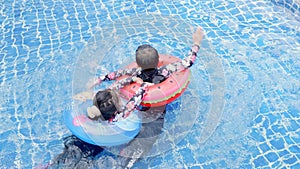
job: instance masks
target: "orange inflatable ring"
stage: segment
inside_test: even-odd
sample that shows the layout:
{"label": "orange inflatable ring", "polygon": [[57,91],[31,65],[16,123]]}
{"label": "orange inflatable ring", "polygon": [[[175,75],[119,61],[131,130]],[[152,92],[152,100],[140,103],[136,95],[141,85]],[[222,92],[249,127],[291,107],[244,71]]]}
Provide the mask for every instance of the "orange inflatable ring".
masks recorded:
{"label": "orange inflatable ring", "polygon": [[[182,71],[174,73],[168,78],[164,81],[158,84],[149,87],[149,89],[143,100],[141,104],[142,106],[151,107],[156,107],[165,105],[175,100],[176,99],[184,92],[188,85],[190,81],[191,72],[190,69],[187,69]],[[121,89],[120,90],[121,94],[129,99],[130,98],[134,95],[136,91],[140,86],[140,84],[136,83],[132,83],[134,84],[128,85],[126,86]],[[173,56],[162,54],[159,55],[159,60],[158,67],[169,64],[175,62],[182,60],[178,58]],[[134,62],[130,64],[125,68],[130,68],[137,67],[137,66],[136,62]],[[129,76],[123,76],[121,77],[116,80],[120,80]]]}

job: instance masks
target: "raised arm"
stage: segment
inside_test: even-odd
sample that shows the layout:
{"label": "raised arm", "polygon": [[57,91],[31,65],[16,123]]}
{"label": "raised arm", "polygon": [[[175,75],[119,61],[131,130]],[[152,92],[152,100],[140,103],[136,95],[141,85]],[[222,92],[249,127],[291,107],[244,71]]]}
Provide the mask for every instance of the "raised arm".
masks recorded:
{"label": "raised arm", "polygon": [[194,34],[193,35],[193,45],[191,49],[188,54],[188,56],[180,61],[176,62],[163,66],[158,69],[159,74],[163,75],[165,77],[169,77],[172,73],[181,71],[190,67],[193,65],[197,56],[197,54],[200,48],[200,45],[203,39],[204,33],[201,27],[198,27],[198,28]]}

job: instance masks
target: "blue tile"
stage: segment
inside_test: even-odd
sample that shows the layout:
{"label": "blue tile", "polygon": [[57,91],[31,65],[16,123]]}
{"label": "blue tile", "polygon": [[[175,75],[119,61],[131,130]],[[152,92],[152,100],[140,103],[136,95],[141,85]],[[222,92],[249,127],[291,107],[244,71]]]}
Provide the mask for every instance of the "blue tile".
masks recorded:
{"label": "blue tile", "polygon": [[[299,145],[293,145],[289,147],[289,150],[294,153],[299,153],[300,151],[300,149]],[[299,143],[299,142],[298,141],[298,143]]]}
{"label": "blue tile", "polygon": [[206,156],[197,156],[196,158],[198,163],[199,162],[201,164],[206,162],[208,159]]}
{"label": "blue tile", "polygon": [[255,161],[253,161],[256,168],[260,168],[261,167],[269,165],[268,164],[268,163],[264,157],[262,156],[259,157],[255,159],[253,160]]}
{"label": "blue tile", "polygon": [[236,8],[236,4],[232,2],[228,2],[230,3],[226,6],[227,9]]}
{"label": "blue tile", "polygon": [[288,130],[291,131],[297,131],[298,130],[300,126],[299,122],[292,120],[290,120],[290,122],[288,126],[287,127]]}
{"label": "blue tile", "polygon": [[274,134],[275,134],[274,131],[268,128],[267,130],[266,128],[266,135],[267,139],[269,139],[273,138]]}
{"label": "blue tile", "polygon": [[269,162],[276,162],[274,161],[278,160],[278,158],[279,158],[277,154],[273,152],[271,152],[265,155],[265,156]]}
{"label": "blue tile", "polygon": [[264,152],[267,152],[271,150],[268,144],[267,143],[263,143],[259,145],[260,149]]}
{"label": "blue tile", "polygon": [[264,40],[262,38],[258,38],[256,42],[257,45],[260,46],[265,46]]}
{"label": "blue tile", "polygon": [[287,131],[284,127],[278,125],[274,125],[270,128],[272,128],[272,130],[280,133],[283,135],[286,135]]}
{"label": "blue tile", "polygon": [[182,158],[185,164],[195,164],[196,162],[194,158],[194,154],[193,153],[190,149],[186,148],[182,148],[184,149],[180,149],[179,151],[182,156]]}
{"label": "blue tile", "polygon": [[211,163],[209,164],[204,164],[202,167],[206,169],[217,169],[217,166],[215,164]]}
{"label": "blue tile", "polygon": [[272,145],[272,147],[276,148],[278,150],[284,149],[284,143],[285,143],[283,139],[282,138],[278,138],[278,139],[271,140],[270,142]]}
{"label": "blue tile", "polygon": [[17,167],[13,164],[15,163],[15,159],[16,159],[18,155],[17,152],[9,152],[9,154],[8,152],[4,158],[1,157],[0,160],[1,160],[1,164],[3,164],[3,166],[8,167],[8,166],[11,167]]}
{"label": "blue tile", "polygon": [[268,129],[271,123],[270,122],[268,118],[266,118],[263,123],[263,127],[267,129]]}
{"label": "blue tile", "polygon": [[246,21],[246,18],[242,15],[238,15],[236,16],[239,21]]}
{"label": "blue tile", "polygon": [[281,118],[278,114],[268,114],[268,118],[269,118],[271,124],[272,124],[278,120],[278,119],[282,119]]}
{"label": "blue tile", "polygon": [[240,12],[237,8],[235,9],[229,10],[229,12],[233,15],[239,14]]}
{"label": "blue tile", "polygon": [[288,108],[288,112],[291,116],[295,118],[298,117],[299,117],[300,111],[300,110],[299,110],[293,106],[289,106]]}
{"label": "blue tile", "polygon": [[158,158],[155,158],[151,161],[150,166],[151,167],[159,166],[162,162],[163,159],[160,157],[156,157]]}
{"label": "blue tile", "polygon": [[261,105],[260,109],[260,113],[264,114],[265,113],[269,112],[269,110],[267,105],[264,101]]}
{"label": "blue tile", "polygon": [[296,163],[290,166],[291,168],[292,169],[299,169],[300,167],[300,163]]}
{"label": "blue tile", "polygon": [[282,166],[282,162],[280,161],[275,161],[274,164],[273,163],[271,167],[274,168],[280,168],[278,167]]}
{"label": "blue tile", "polygon": [[283,156],[287,156],[285,155],[290,154],[289,151],[285,150],[281,150],[283,151],[278,151],[278,155],[282,157]]}
{"label": "blue tile", "polygon": [[293,164],[297,162],[299,160],[294,156],[290,157],[289,159],[283,160],[286,164]]}
{"label": "blue tile", "polygon": [[252,129],[251,133],[250,134],[253,138],[254,139],[257,141],[262,141],[260,142],[265,141],[265,139],[257,129]]}
{"label": "blue tile", "polygon": [[263,118],[262,114],[261,116],[260,114],[255,120],[256,123],[261,123]]}

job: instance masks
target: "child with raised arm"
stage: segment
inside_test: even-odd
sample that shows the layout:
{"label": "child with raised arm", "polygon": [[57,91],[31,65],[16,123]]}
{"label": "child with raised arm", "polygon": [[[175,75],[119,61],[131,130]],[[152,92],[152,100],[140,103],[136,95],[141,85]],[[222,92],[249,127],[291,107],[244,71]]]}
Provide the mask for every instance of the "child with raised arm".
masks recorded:
{"label": "child with raised arm", "polygon": [[[195,61],[198,52],[200,48],[200,44],[203,39],[204,34],[202,29],[200,26],[193,35],[193,45],[187,57],[178,62],[175,62],[171,64],[163,66],[158,68],[157,66],[159,61],[159,57],[158,53],[156,49],[149,45],[142,45],[137,48],[136,53],[136,62],[139,67],[135,68],[120,70],[115,71],[103,76],[98,77],[92,87],[99,84],[104,81],[116,80],[117,78],[125,75],[129,75],[133,77],[135,76],[140,78],[144,81],[156,84],[161,82],[171,75],[174,71],[175,72],[181,71],[188,68],[192,66]],[[130,82],[130,77],[124,80],[119,83]]]}
{"label": "child with raised arm", "polygon": [[[128,69],[114,72],[99,78],[98,82],[109,80],[113,80],[125,74],[127,75],[131,75],[133,76],[123,79],[113,86],[119,89],[128,84],[129,84],[138,78],[142,79],[144,83],[145,82],[152,83],[156,84],[161,82],[168,78],[172,73],[184,70],[192,66],[195,61],[201,42],[203,38],[203,31],[200,26],[193,35],[193,45],[187,57],[178,62],[175,62],[158,68],[159,57],[158,53],[156,49],[149,45],[142,45],[137,48],[136,53],[136,61],[139,68]],[[150,107],[143,107],[139,106],[139,110],[146,112],[142,113],[148,117],[151,116],[151,119],[143,120],[142,128],[140,132],[135,139],[130,142],[122,151],[122,155],[126,157],[120,157],[118,161],[122,161],[122,165],[130,167],[138,159],[143,155],[144,155],[151,150],[153,144],[161,132],[164,122],[165,110],[165,106],[149,108]],[[139,103],[135,102],[129,105],[135,105],[136,109],[138,105],[143,97],[138,97],[139,99],[133,99],[133,96],[132,100],[138,100]],[[140,94],[139,96],[147,94],[145,90],[139,90]],[[146,139],[139,139],[137,138],[148,138]],[[148,88],[144,85],[144,89]],[[139,83],[143,83],[140,80]]]}
{"label": "child with raised arm", "polygon": [[[139,46],[136,52],[136,61],[140,67],[136,68],[116,71],[104,76],[99,77],[96,84],[100,84],[102,81],[113,80],[124,75],[132,75],[130,77],[123,79],[114,84],[108,89],[98,91],[93,100],[93,106],[88,111],[88,117],[93,120],[107,120],[112,122],[124,119],[139,106],[143,98],[147,93],[148,86],[152,83],[159,83],[169,77],[172,73],[186,69],[193,65],[195,61],[199,47],[204,35],[202,28],[200,26],[193,35],[193,45],[187,57],[181,61],[157,68],[158,60],[159,57],[157,51],[149,45],[143,45]],[[143,123],[141,130],[137,136],[122,150],[122,154],[116,160],[121,168],[131,168],[137,160],[150,151],[160,133],[161,133],[164,121],[165,108],[158,107],[150,111],[151,114],[154,110],[159,115],[154,119],[147,123]],[[63,154],[59,155],[51,164],[48,168],[55,168],[59,166],[70,167],[74,168],[87,167],[87,165],[93,166],[97,168],[102,166],[95,166],[99,162],[94,163],[95,152],[101,152],[101,150],[91,150],[85,147],[94,146],[79,140],[77,137],[72,136],[68,142],[68,144],[65,143],[65,148]],[[134,82],[141,83],[141,87],[136,92],[134,96],[124,105],[120,105],[118,93],[118,90],[125,86]],[[79,94],[73,98],[82,100],[91,99],[91,95]],[[74,149],[75,149],[84,154],[74,154]],[[146,139],[137,139],[139,138],[150,138]],[[79,158],[71,159],[75,156]]]}

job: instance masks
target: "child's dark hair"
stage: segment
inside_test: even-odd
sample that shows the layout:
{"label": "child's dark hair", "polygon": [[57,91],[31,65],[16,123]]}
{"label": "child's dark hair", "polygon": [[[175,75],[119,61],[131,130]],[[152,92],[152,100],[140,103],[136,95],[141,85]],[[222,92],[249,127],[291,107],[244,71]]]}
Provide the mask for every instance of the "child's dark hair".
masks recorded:
{"label": "child's dark hair", "polygon": [[104,120],[108,120],[113,116],[116,111],[120,110],[119,107],[120,107],[119,102],[119,98],[116,92],[112,90],[108,89],[104,90],[102,90],[97,92],[94,99],[93,103],[100,111],[104,119]]}
{"label": "child's dark hair", "polygon": [[157,50],[151,46],[146,44],[139,46],[136,51],[136,61],[138,65],[139,66],[144,70],[146,69],[157,68],[157,67],[159,60],[159,56]]}

